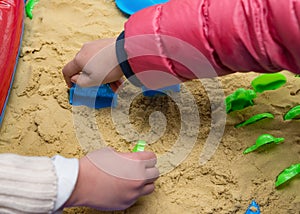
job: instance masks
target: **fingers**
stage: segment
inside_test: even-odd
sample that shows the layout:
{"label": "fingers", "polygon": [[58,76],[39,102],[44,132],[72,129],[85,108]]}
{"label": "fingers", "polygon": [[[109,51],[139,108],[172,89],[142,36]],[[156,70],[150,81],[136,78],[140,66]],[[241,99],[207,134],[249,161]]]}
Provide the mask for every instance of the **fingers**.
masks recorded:
{"label": "fingers", "polygon": [[95,86],[98,84],[93,84],[93,80],[92,80],[90,75],[84,72],[83,71],[80,75],[76,75],[71,78],[77,81],[73,82],[74,83],[75,83],[81,87],[86,87]]}
{"label": "fingers", "polygon": [[[75,83],[82,87],[98,86],[102,84],[118,81],[123,75],[123,73],[116,58],[115,41],[114,37],[109,39],[104,39],[98,40],[84,44],[80,50],[76,55],[73,60],[66,64],[62,70],[64,78],[68,87],[72,87],[72,83]],[[119,83],[113,84],[113,88],[116,89]]]}
{"label": "fingers", "polygon": [[89,75],[84,75],[83,69],[86,64],[91,57],[93,56],[94,52],[96,52],[98,47],[97,46],[92,44],[88,43],[84,44],[80,50],[76,55],[73,60],[66,64],[62,71],[63,73],[64,78],[68,86],[68,87],[72,87],[72,83],[82,83],[82,85],[86,85],[89,79]]}
{"label": "fingers", "polygon": [[159,176],[159,171],[157,167],[155,166],[157,162],[157,159],[155,153],[151,152],[144,151],[144,152],[129,153],[125,153],[127,157],[127,158],[139,160],[143,161],[143,163],[146,169],[145,170],[145,183],[148,184],[154,182]]}
{"label": "fingers", "polygon": [[157,158],[154,152],[145,151],[143,152],[128,153],[124,153],[121,155],[130,159],[143,161],[143,164],[144,162],[146,168],[150,168],[155,167],[155,166],[157,162]]}
{"label": "fingers", "polygon": [[86,157],[96,166],[101,170],[115,177],[121,178],[129,180],[145,180],[152,179],[152,177],[147,177],[146,173],[146,169],[155,167],[156,161],[156,155],[152,152],[128,153],[122,153],[116,152],[110,148],[104,148],[99,150],[88,153]]}
{"label": "fingers", "polygon": [[145,151],[143,152],[139,152],[133,153],[137,155],[139,160],[144,160],[145,162],[145,166],[146,168],[150,168],[155,167],[155,166],[157,162],[157,158],[155,154],[156,153],[150,152]]}
{"label": "fingers", "polygon": [[148,179],[144,182],[147,184],[153,183],[154,181],[158,179],[159,175],[159,171],[158,168],[154,167],[152,168],[150,168],[146,169],[146,176]]}
{"label": "fingers", "polygon": [[152,193],[155,189],[155,187],[153,183],[145,185],[141,192],[141,196],[147,195]]}
{"label": "fingers", "polygon": [[155,153],[148,151],[143,151],[145,152],[140,152],[128,153],[124,153],[124,156],[125,154],[128,158],[132,159],[141,160],[148,160],[155,159],[156,161],[156,157]]}
{"label": "fingers", "polygon": [[73,60],[66,64],[62,71],[63,73],[64,78],[68,87],[72,87],[72,82],[71,78],[75,75],[80,73],[82,70],[81,66],[78,64],[76,58],[73,59]]}
{"label": "fingers", "polygon": [[79,74],[75,74],[75,75],[71,77],[71,81],[72,83],[76,83],[80,75]]}

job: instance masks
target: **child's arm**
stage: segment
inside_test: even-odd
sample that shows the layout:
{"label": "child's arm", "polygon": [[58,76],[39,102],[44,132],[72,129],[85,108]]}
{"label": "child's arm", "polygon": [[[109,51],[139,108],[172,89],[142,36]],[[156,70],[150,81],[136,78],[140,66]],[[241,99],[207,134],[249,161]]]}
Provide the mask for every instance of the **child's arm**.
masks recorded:
{"label": "child's arm", "polygon": [[79,172],[77,182],[74,190],[71,196],[66,203],[64,207],[77,206],[86,206],[105,211],[119,210],[123,210],[134,204],[139,197],[150,194],[154,191],[154,181],[159,177],[159,171],[155,166],[157,160],[155,154],[151,152],[119,153],[109,148],[105,148],[100,150],[94,151],[88,154],[79,161]]}
{"label": "child's arm", "polygon": [[[286,69],[296,73],[300,73],[300,0],[261,0],[257,1],[249,0],[172,0],[168,3],[147,8],[131,16],[125,26],[125,41],[124,50],[127,55],[129,64],[132,70],[131,74],[138,74],[146,70],[158,70],[167,72],[183,80],[194,78],[192,73],[196,72],[198,78],[210,76],[223,75],[237,71],[275,72]],[[187,48],[187,44],[197,49],[209,61],[216,71],[216,75],[204,64],[200,64],[206,59],[195,58],[195,54]],[[188,59],[192,59],[192,63],[198,64],[198,71],[192,71],[187,68]],[[151,79],[140,76],[139,80],[144,84],[151,84]],[[180,55],[180,61],[169,59]],[[129,77],[131,73],[126,71],[124,73]],[[150,56],[146,53],[151,53],[156,56]]]}
{"label": "child's arm", "polygon": [[[300,0],[222,0],[172,0],[167,3],[147,8],[131,16],[125,25],[125,30],[117,39],[116,48],[106,48],[101,40],[90,43],[84,47],[76,56],[63,70],[64,76],[70,87],[71,79],[76,82],[80,72],[84,70],[78,85],[90,86],[114,81],[122,75],[122,71],[135,85],[144,85],[150,88],[158,88],[174,84],[191,79],[220,76],[239,71],[242,72],[253,71],[265,73],[270,72],[277,72],[285,69],[295,73],[300,73]],[[116,64],[116,53],[120,65],[112,69],[107,64]],[[171,76],[178,79],[167,78]],[[83,67],[89,67],[85,71]],[[168,76],[160,74],[172,74]],[[96,52],[94,49],[99,46]],[[112,45],[113,40],[109,40]]]}
{"label": "child's arm", "polygon": [[[74,158],[65,158],[61,156],[56,156],[51,159],[47,157],[28,157],[12,154],[0,154],[0,213],[52,213],[64,207],[77,206],[87,206],[104,210],[119,210],[128,208],[141,196],[149,194],[154,191],[154,181],[159,177],[159,170],[155,167],[156,161],[155,153],[149,152],[123,153],[114,152],[112,149],[103,149],[89,153],[91,157],[86,156],[78,160]],[[131,176],[134,175],[137,177],[126,177],[129,171]],[[110,164],[108,169],[106,163]],[[127,164],[124,169],[124,163]]]}

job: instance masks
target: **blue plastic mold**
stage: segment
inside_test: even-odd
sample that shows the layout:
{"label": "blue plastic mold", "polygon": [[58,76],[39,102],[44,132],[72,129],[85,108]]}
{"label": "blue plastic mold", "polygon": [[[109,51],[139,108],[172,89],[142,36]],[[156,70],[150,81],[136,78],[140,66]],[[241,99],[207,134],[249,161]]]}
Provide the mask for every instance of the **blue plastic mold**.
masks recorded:
{"label": "blue plastic mold", "polygon": [[159,95],[164,95],[169,91],[176,92],[180,92],[180,85],[178,84],[176,85],[174,85],[162,88],[156,90],[148,89],[147,87],[143,86],[142,87],[143,95],[146,96],[151,97]]}
{"label": "blue plastic mold", "polygon": [[114,96],[117,96],[110,87],[109,84],[103,84],[103,85],[92,87],[82,88],[77,85],[73,85],[70,90],[69,103],[74,106],[86,106],[88,107],[97,109],[109,107],[116,107],[117,105],[117,97],[114,100]]}
{"label": "blue plastic mold", "polygon": [[122,12],[126,14],[131,15],[140,10],[153,5],[158,4],[165,3],[169,1],[170,0],[115,0],[115,2],[117,6]]}
{"label": "blue plastic mold", "polygon": [[252,200],[252,201],[247,210],[245,214],[258,214],[262,213],[260,211],[259,205],[254,201],[256,200]]}

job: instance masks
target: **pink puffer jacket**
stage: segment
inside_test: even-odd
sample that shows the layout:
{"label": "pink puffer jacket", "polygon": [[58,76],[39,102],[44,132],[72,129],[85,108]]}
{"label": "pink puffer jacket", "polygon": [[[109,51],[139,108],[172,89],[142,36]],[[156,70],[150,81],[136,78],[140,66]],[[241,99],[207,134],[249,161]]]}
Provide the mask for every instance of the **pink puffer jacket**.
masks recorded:
{"label": "pink puffer jacket", "polygon": [[[128,56],[128,61],[134,73],[138,74],[147,70],[158,70],[171,74],[183,81],[196,78],[219,76],[238,71],[277,72],[285,69],[295,73],[300,73],[300,0],[170,0],[168,3],[147,8],[131,16],[125,25],[125,50]],[[142,83],[149,86],[153,83],[153,79],[147,75],[143,77],[138,77]],[[214,68],[215,73],[210,69],[210,65]],[[205,63],[208,59],[209,64]]]}

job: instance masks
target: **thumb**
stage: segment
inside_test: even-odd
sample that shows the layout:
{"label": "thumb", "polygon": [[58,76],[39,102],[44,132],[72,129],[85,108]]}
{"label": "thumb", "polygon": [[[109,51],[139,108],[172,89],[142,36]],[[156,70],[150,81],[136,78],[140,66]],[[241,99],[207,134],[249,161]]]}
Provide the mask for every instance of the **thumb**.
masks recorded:
{"label": "thumb", "polygon": [[75,83],[81,87],[86,87],[95,86],[92,83],[92,81],[90,77],[90,75],[87,75],[89,74],[82,72],[84,73],[79,74],[81,75],[76,75],[71,78],[71,80],[74,84]]}

